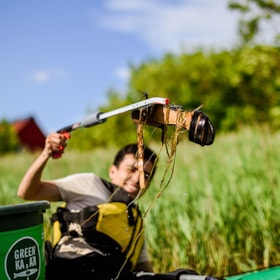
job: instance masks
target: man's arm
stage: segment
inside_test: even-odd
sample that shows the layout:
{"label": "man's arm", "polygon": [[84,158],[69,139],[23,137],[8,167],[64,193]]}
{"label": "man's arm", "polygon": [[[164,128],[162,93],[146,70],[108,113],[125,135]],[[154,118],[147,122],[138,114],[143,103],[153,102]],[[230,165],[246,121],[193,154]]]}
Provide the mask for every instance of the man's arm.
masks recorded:
{"label": "man's arm", "polygon": [[63,134],[54,133],[49,135],[46,139],[44,148],[42,152],[30,167],[27,171],[22,180],[20,184],[17,192],[18,196],[26,200],[42,200],[57,201],[61,199],[60,194],[56,185],[49,181],[41,181],[42,174],[47,162],[52,155],[57,152],[62,152],[66,146],[66,138]]}

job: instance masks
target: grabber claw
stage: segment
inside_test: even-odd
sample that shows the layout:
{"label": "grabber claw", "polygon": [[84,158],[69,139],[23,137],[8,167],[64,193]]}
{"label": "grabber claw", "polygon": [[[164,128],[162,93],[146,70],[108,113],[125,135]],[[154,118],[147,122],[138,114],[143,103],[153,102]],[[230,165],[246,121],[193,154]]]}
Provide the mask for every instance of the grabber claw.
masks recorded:
{"label": "grabber claw", "polygon": [[189,131],[189,140],[193,142],[202,146],[207,145],[211,145],[214,141],[215,131],[213,126],[207,115],[202,112],[198,110],[190,111],[185,111],[179,106],[170,106],[156,105],[147,109],[147,110],[143,115],[139,109],[133,111],[131,115],[133,122],[137,124],[141,123],[152,126],[157,127],[162,127],[165,125],[176,126],[180,128],[185,129]]}

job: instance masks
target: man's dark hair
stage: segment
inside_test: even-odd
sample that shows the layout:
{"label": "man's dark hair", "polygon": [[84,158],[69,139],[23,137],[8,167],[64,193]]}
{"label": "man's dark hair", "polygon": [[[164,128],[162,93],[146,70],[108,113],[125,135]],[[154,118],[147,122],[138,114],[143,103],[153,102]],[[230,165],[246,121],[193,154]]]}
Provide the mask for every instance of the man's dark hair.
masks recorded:
{"label": "man's dark hair", "polygon": [[[135,156],[137,155],[138,149],[138,145],[136,144],[128,144],[119,150],[114,159],[113,164],[118,167],[124,158],[126,154],[132,154]],[[157,155],[156,155],[154,151],[149,148],[150,147],[145,146],[144,149],[144,161],[151,161],[153,164],[153,170],[151,175],[153,176],[155,172],[156,168]]]}

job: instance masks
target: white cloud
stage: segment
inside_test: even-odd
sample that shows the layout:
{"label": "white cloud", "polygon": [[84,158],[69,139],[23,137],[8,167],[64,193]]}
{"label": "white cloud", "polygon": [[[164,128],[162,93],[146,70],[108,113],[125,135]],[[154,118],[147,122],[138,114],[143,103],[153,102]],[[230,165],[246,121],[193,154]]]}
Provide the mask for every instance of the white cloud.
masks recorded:
{"label": "white cloud", "polygon": [[54,68],[56,69],[46,70],[37,70],[33,72],[29,75],[29,80],[37,84],[45,84],[53,80],[60,80],[64,78],[65,78],[65,73],[63,69],[59,68]]}
{"label": "white cloud", "polygon": [[130,69],[127,67],[122,67],[118,68],[115,72],[116,77],[123,81],[127,82],[129,80],[130,76]]}
{"label": "white cloud", "polygon": [[47,83],[50,79],[50,75],[48,71],[40,70],[34,72],[30,75],[30,79],[36,83],[40,84]]}
{"label": "white cloud", "polygon": [[194,1],[186,0],[177,1],[143,0],[107,0],[105,3],[105,12],[101,17],[97,17],[98,24],[104,28],[130,34],[143,41],[150,47],[156,50],[163,51],[178,51],[182,46],[186,47],[201,46],[229,46],[233,44],[236,36],[237,14],[227,9],[227,0],[198,0]]}

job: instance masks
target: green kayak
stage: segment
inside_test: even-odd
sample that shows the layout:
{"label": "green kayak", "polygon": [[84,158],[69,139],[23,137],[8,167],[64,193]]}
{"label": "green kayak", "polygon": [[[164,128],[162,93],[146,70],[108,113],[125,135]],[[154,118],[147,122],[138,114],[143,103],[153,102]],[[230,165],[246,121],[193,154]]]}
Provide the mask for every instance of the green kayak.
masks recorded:
{"label": "green kayak", "polygon": [[275,266],[264,269],[254,271],[236,275],[224,277],[224,279],[229,280],[279,280],[280,278],[280,265],[276,266]]}

